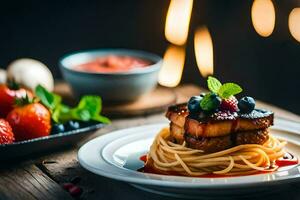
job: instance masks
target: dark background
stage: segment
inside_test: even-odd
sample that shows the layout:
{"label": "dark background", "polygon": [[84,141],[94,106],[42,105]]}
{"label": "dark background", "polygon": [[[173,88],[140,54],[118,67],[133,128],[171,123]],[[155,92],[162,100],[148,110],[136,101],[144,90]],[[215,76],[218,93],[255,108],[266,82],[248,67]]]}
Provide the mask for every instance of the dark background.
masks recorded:
{"label": "dark background", "polygon": [[[102,1],[98,0],[92,1],[73,1],[69,0],[57,1],[1,1],[0,6],[0,65],[3,69],[12,61],[17,58],[26,57],[37,59],[49,66],[56,78],[62,78],[57,66],[58,60],[64,54],[78,50],[113,47],[140,49],[156,53],[162,56],[169,43],[164,38],[165,18],[170,0],[152,0]],[[293,39],[288,30],[288,16],[293,7],[300,7],[296,0],[283,1],[277,0],[273,1],[276,11],[276,23],[274,31],[270,37],[264,38],[258,35],[253,28],[251,20],[251,9],[252,1],[230,0],[223,1],[211,0],[194,0],[189,36],[186,46],[187,54],[184,75],[182,82],[189,82],[204,86],[206,81],[201,77],[196,64],[193,49],[193,38],[194,30],[200,25],[206,24],[211,32],[214,46],[214,65],[215,75],[224,82],[229,81],[236,82],[243,86],[245,93],[300,114],[299,102],[300,98],[300,82],[299,78],[300,68],[300,43]]]}

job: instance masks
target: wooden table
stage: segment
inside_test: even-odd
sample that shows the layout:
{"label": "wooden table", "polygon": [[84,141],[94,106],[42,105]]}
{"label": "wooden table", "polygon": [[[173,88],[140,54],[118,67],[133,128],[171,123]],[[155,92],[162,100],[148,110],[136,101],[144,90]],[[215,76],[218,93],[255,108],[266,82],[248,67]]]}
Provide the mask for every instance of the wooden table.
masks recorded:
{"label": "wooden table", "polygon": [[[74,181],[83,191],[80,197],[74,199],[111,199],[115,200],[126,199],[134,200],[143,199],[147,200],[154,199],[173,199],[167,197],[161,196],[138,190],[125,183],[112,180],[92,174],[81,167],[77,160],[77,151],[79,147],[85,141],[73,148],[65,149],[35,158],[17,163],[10,164],[4,163],[0,163],[0,198],[5,200],[10,199],[53,199],[58,200],[62,199],[66,200],[74,198],[60,186],[65,183]],[[96,132],[90,139],[107,133],[111,131],[123,128],[166,121],[163,112],[151,115],[122,119],[114,119],[110,125],[103,129]],[[256,199],[268,199],[272,200],[287,199],[300,199],[300,184],[298,185],[291,185],[282,192],[271,195],[267,195],[257,194]],[[192,95],[199,94],[200,89],[191,85],[184,85],[173,90],[179,95],[179,102],[185,101]],[[258,101],[258,106],[268,108],[275,112],[276,116],[285,118],[300,122],[300,117],[294,114],[279,108]]]}

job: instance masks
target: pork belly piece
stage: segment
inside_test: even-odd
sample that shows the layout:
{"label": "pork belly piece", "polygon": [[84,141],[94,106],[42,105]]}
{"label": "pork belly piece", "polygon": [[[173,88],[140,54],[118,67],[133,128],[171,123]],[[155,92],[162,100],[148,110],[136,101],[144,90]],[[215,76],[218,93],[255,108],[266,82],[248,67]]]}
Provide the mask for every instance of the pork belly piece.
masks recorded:
{"label": "pork belly piece", "polygon": [[[237,132],[248,131],[252,130],[265,129],[273,125],[273,120],[274,116],[273,112],[260,109],[256,109],[251,112],[252,113],[246,114],[223,112],[220,111],[209,116],[202,117],[196,116],[190,116],[185,104],[177,104],[179,105],[170,106],[165,116],[171,121],[171,134],[172,133],[172,129],[179,139],[179,134],[186,132],[197,137],[216,137],[228,135],[231,133]],[[173,123],[175,127],[172,127]],[[183,132],[182,128],[184,128],[184,132]]]}
{"label": "pork belly piece", "polygon": [[185,141],[188,147],[195,149],[203,150],[205,152],[209,153],[221,151],[230,148],[234,146],[246,144],[259,144],[261,145],[265,143],[269,138],[268,131],[268,129],[263,129],[261,130],[255,130],[239,132],[228,135],[216,137],[195,137],[195,136],[188,133],[184,134]]}

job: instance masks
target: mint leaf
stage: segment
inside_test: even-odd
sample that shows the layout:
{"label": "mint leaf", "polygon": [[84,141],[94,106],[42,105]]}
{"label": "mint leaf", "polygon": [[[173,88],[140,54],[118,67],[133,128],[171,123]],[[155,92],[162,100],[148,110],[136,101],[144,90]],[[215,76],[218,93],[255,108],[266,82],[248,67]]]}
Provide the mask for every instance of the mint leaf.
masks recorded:
{"label": "mint leaf", "polygon": [[50,92],[46,90],[43,86],[39,85],[38,85],[35,90],[35,93],[38,98],[39,98],[43,105],[47,107],[51,112],[55,109],[57,105],[59,105],[61,101],[61,97],[60,96]]}
{"label": "mint leaf", "polygon": [[52,114],[52,119],[57,123],[65,123],[65,122],[73,119],[70,111],[72,109],[67,106],[63,104],[59,104],[54,110]]}
{"label": "mint leaf", "polygon": [[206,94],[203,98],[200,103],[200,108],[201,106],[202,110],[207,111],[211,111],[217,109],[220,104],[220,100],[216,99],[218,98],[220,99],[216,94],[212,93],[207,93],[209,94]]}
{"label": "mint leaf", "polygon": [[91,117],[95,116],[99,113],[101,112],[102,108],[102,101],[100,97],[96,96],[85,96],[83,97],[82,97],[78,105],[78,109],[84,109],[88,110],[91,116]]}
{"label": "mint leaf", "polygon": [[40,85],[38,85],[35,90],[36,96],[40,99],[41,103],[49,109],[51,113],[52,120],[58,123],[64,123],[70,120],[88,121],[92,120],[104,123],[110,123],[109,119],[105,117],[100,115],[102,108],[102,99],[98,96],[83,96],[77,106],[73,108],[71,108],[61,103],[61,97],[58,95],[50,92]]}
{"label": "mint leaf", "polygon": [[233,95],[235,95],[241,92],[242,92],[242,88],[238,85],[234,83],[226,83],[222,85],[218,92],[218,94],[221,98],[226,99]]}
{"label": "mint leaf", "polygon": [[[102,110],[102,99],[98,96],[84,96],[80,101],[77,109],[83,109],[89,112],[90,118],[89,120],[93,120],[98,121],[104,123],[110,123],[110,121],[109,119],[105,117],[100,115],[100,114]],[[83,113],[85,114],[84,117],[87,117],[88,115],[87,113]],[[81,116],[82,120],[85,120],[82,118],[83,116],[81,112],[81,114],[82,116]]]}
{"label": "mint leaf", "polygon": [[110,123],[109,119],[105,117],[100,115],[100,113],[102,109],[102,101],[100,97],[96,96],[83,96],[77,106],[73,108],[70,108],[62,104],[55,110],[54,115],[55,120],[57,120],[63,123],[72,120],[88,121],[92,120],[104,123]]}
{"label": "mint leaf", "polygon": [[209,76],[207,80],[208,87],[211,92],[218,93],[218,92],[222,85],[220,81],[217,79],[211,76]]}
{"label": "mint leaf", "polygon": [[35,93],[36,95],[45,106],[51,109],[53,107],[52,105],[54,101],[54,99],[53,95],[52,95],[44,88],[40,85],[38,85],[35,90]]}
{"label": "mint leaf", "polygon": [[93,119],[93,120],[108,124],[108,123],[112,123],[111,122],[108,118],[101,115],[96,115],[98,116],[94,116]]}
{"label": "mint leaf", "polygon": [[52,114],[51,117],[54,122],[59,123],[60,110],[59,109],[55,109]]}
{"label": "mint leaf", "polygon": [[102,105],[102,101],[100,97],[96,96],[85,96],[83,97],[82,97],[77,107],[73,109],[72,110],[73,113],[72,113],[74,117],[83,121],[87,121],[97,119],[97,117],[101,111]]}

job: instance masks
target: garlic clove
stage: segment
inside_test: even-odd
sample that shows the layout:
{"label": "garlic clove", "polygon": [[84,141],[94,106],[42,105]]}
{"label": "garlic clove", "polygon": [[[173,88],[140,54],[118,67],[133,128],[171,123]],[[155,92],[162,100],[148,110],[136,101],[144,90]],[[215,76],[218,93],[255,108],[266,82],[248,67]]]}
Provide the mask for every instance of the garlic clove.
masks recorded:
{"label": "garlic clove", "polygon": [[37,85],[40,84],[48,90],[53,92],[54,86],[54,80],[53,76],[51,72],[47,67],[47,66],[40,62],[40,61],[28,58],[21,58],[23,59],[18,59],[14,61],[8,66],[7,73],[7,77],[14,80],[18,83],[32,90],[34,90]]}

